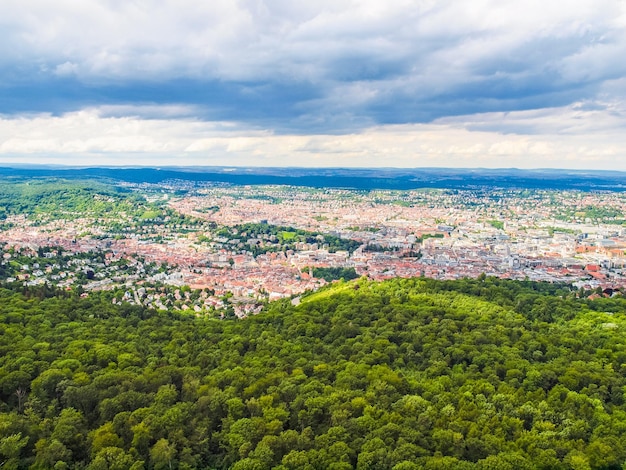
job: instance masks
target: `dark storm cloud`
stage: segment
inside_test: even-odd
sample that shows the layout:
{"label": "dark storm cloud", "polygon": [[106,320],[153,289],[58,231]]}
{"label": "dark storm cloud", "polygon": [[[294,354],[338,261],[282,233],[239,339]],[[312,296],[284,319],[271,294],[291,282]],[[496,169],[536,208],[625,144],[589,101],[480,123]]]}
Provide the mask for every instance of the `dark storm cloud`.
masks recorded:
{"label": "dark storm cloud", "polygon": [[383,5],[379,2],[321,2],[307,6],[285,2],[212,2],[204,7],[196,2],[141,2],[131,3],[86,1],[78,9],[73,2],[15,2],[13,13],[0,22],[4,37],[0,110],[4,114],[41,112],[62,113],[88,106],[123,104],[191,104],[198,118],[214,120],[236,120],[288,132],[323,131],[349,130],[360,125],[396,123],[428,122],[441,117],[495,111],[514,111],[546,106],[561,106],[592,97],[604,82],[625,73],[621,54],[626,53],[623,25],[615,18],[624,13],[618,2],[574,2],[566,11],[548,7],[539,2],[477,2],[470,6],[454,2],[396,1]]}

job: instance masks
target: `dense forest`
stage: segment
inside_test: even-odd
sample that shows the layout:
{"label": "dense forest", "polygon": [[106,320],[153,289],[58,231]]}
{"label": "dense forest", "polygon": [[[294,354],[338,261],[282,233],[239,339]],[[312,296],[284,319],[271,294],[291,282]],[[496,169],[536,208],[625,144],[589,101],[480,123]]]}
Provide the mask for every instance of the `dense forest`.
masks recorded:
{"label": "dense forest", "polygon": [[[30,219],[30,225],[41,226],[52,221],[90,221],[83,234],[97,238],[120,238],[133,234],[139,234],[142,239],[162,240],[162,228],[176,229],[178,233],[185,233],[208,227],[203,221],[181,214],[167,206],[167,200],[160,195],[151,197],[151,203],[147,199],[148,192],[134,192],[127,188],[117,186],[107,181],[83,180],[70,181],[61,179],[37,179],[31,180],[9,179],[0,182],[0,229],[9,228],[14,224],[5,221],[10,216],[20,215]],[[93,228],[97,228],[98,235],[92,235]]]}
{"label": "dense forest", "polygon": [[619,469],[626,460],[626,338],[626,300],[620,298],[580,299],[566,286],[484,278],[451,282],[417,279],[372,283],[363,279],[337,283],[303,298],[297,307],[287,300],[270,304],[262,314],[245,320],[221,320],[154,311],[128,305],[113,305],[106,291],[82,296],[43,288],[0,289],[0,468],[172,469],[176,468],[253,469]]}
{"label": "dense forest", "polygon": [[141,198],[134,195],[117,187],[93,181],[79,181],[71,182],[64,180],[40,180],[24,181],[20,179],[0,181],[0,220],[8,215],[23,214],[40,216],[44,215],[54,218],[73,218],[87,215],[104,216],[111,212],[128,210],[134,204],[141,202]]}
{"label": "dense forest", "polygon": [[361,244],[357,241],[319,232],[313,232],[289,227],[272,225],[267,223],[247,223],[227,227],[223,227],[216,231],[216,236],[225,238],[231,240],[242,240],[259,239],[264,242],[260,245],[252,245],[248,247],[249,251],[255,255],[271,252],[291,250],[295,248],[294,243],[313,243],[327,246],[329,252],[335,252],[339,250],[344,250],[350,253],[354,252]]}

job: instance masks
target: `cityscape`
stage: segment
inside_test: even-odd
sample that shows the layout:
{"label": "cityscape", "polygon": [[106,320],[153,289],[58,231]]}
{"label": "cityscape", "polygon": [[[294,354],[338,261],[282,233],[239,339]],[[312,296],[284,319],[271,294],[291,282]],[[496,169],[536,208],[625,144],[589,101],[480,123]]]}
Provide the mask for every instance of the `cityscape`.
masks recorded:
{"label": "cityscape", "polygon": [[[264,302],[287,297],[293,299],[342,277],[349,279],[363,276],[372,280],[423,277],[446,280],[491,276],[508,279],[568,283],[590,295],[613,295],[626,287],[626,218],[626,198],[623,193],[540,190],[378,190],[320,189],[285,186],[243,186],[167,181],[162,184],[123,183],[124,189],[161,209],[130,214],[116,212],[91,218],[84,214],[63,214],[7,215],[2,227],[3,264],[14,268],[5,270],[4,281],[33,286],[45,284],[70,289],[79,284],[84,291],[103,290],[117,291],[112,302],[127,302],[164,310],[172,308],[212,313],[229,306],[240,317],[261,312]],[[171,286],[172,293],[153,291],[156,284]],[[184,287],[199,294],[180,291]]]}

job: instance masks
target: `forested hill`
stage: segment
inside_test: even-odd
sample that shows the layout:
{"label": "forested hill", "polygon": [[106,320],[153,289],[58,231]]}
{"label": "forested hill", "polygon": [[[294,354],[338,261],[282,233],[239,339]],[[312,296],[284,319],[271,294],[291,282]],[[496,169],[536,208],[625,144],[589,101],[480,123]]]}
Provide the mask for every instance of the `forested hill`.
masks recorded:
{"label": "forested hill", "polygon": [[286,301],[273,304],[259,316],[241,321],[207,319],[158,313],[136,307],[112,305],[105,292],[85,298],[40,290],[0,292],[0,468],[171,469],[175,468],[292,469],[619,469],[626,460],[626,336],[626,301],[620,298],[579,301],[567,287],[486,279],[445,282],[420,279],[372,283],[362,280],[337,284],[304,298],[298,307]]}
{"label": "forested hill", "polygon": [[615,191],[622,192],[626,190],[626,172],[593,170],[539,169],[532,170],[508,169],[467,168],[307,168],[289,167],[285,168],[241,167],[165,167],[161,168],[145,167],[70,167],[38,165],[23,167],[0,166],[0,177],[33,179],[46,178],[76,179],[93,178],[105,181],[121,181],[138,184],[159,184],[165,181],[183,181],[198,184],[269,185],[282,185],[324,188],[349,188],[361,190],[405,190],[425,188],[465,189],[488,188],[596,191]]}

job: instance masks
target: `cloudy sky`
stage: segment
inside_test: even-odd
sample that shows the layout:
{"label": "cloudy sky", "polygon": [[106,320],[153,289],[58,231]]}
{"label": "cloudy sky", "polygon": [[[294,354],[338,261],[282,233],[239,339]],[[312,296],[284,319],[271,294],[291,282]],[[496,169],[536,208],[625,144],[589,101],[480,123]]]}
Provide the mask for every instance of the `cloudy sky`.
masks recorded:
{"label": "cloudy sky", "polygon": [[482,167],[626,169],[626,3],[622,0],[470,0],[312,0],[4,0],[0,2],[0,162],[82,165],[209,165],[390,167]]}

